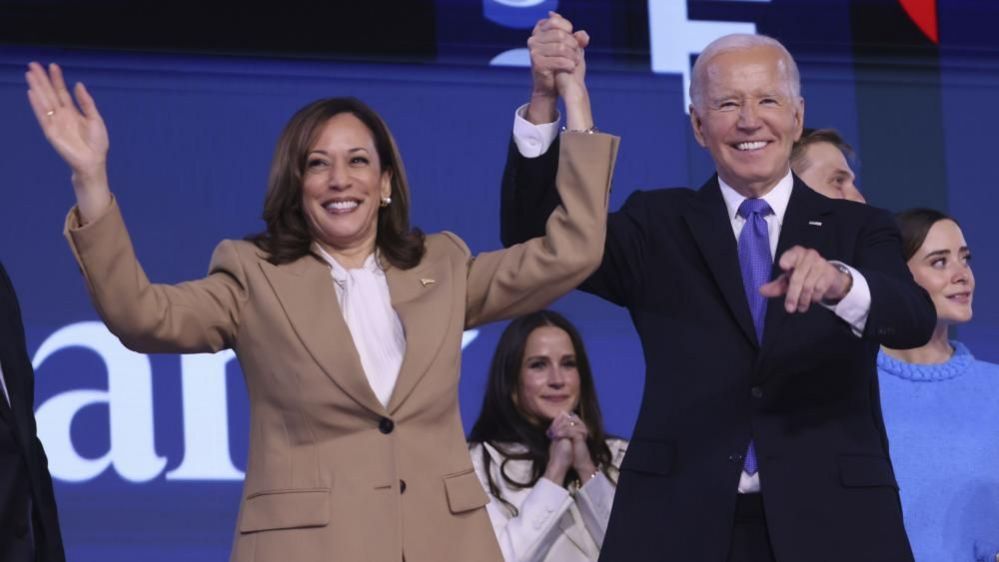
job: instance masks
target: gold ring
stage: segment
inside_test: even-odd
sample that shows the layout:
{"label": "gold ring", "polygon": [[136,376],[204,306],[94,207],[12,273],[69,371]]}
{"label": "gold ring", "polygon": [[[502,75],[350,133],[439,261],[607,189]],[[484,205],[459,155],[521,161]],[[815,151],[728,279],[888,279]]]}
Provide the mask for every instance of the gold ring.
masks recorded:
{"label": "gold ring", "polygon": [[50,110],[46,112],[46,116],[51,117],[55,114],[55,110]]}

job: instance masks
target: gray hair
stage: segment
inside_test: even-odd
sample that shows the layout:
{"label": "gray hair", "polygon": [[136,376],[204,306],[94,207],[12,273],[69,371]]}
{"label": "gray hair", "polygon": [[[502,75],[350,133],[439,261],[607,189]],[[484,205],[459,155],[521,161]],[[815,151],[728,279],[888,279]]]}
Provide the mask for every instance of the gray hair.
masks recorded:
{"label": "gray hair", "polygon": [[695,61],[692,72],[692,77],[689,88],[689,93],[692,105],[696,108],[703,107],[704,82],[707,68],[713,58],[726,52],[748,49],[756,47],[771,47],[777,49],[782,56],[781,67],[792,95],[795,99],[800,98],[801,87],[799,70],[793,58],[787,49],[777,40],[769,36],[752,34],[730,34],[721,37],[708,44],[699,55]]}

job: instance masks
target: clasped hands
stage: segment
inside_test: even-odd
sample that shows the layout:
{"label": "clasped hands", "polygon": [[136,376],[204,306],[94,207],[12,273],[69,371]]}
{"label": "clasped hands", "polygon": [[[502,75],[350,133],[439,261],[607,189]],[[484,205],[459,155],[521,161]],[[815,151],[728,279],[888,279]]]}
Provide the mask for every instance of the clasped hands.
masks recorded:
{"label": "clasped hands", "polygon": [[546,433],[551,440],[549,448],[549,459],[544,475],[549,480],[561,486],[570,468],[574,469],[584,483],[597,472],[587,444],[588,430],[585,423],[574,414],[563,412],[552,421]]}
{"label": "clasped hands", "polygon": [[771,298],[784,297],[785,310],[789,313],[806,313],[814,302],[834,305],[843,299],[852,287],[852,277],[825,259],[816,250],[795,246],[782,253],[777,263],[782,272],[773,280],[760,287],[760,292],[764,297]]}
{"label": "clasped hands", "polygon": [[555,105],[559,96],[568,101],[586,97],[585,80],[585,62],[584,49],[588,46],[590,39],[588,34],[581,30],[574,31],[572,23],[555,12],[549,12],[549,16],[539,21],[535,26],[527,43],[530,56],[533,81],[531,99],[527,116],[528,120],[534,123],[549,123],[555,121]]}

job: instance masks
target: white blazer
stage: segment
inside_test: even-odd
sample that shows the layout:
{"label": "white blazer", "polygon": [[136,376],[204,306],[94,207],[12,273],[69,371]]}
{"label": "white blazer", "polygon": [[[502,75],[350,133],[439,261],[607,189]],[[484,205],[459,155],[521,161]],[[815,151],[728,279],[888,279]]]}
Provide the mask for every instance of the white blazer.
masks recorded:
{"label": "white blazer", "polygon": [[[498,450],[489,444],[475,443],[470,448],[474,468],[490,500],[486,507],[504,558],[506,562],[580,562],[597,561],[609,518],[616,486],[602,471],[579,488],[574,485],[567,489],[543,477],[532,487],[524,488],[512,487],[500,474],[500,468],[505,458]],[[531,472],[531,462],[526,460],[510,460],[505,467],[505,473],[514,481],[528,482]],[[612,459],[611,474],[616,478],[627,447],[627,441],[619,439],[607,439]],[[489,469],[502,497],[517,509],[517,516],[490,492],[483,458],[483,450],[489,454],[491,461]]]}

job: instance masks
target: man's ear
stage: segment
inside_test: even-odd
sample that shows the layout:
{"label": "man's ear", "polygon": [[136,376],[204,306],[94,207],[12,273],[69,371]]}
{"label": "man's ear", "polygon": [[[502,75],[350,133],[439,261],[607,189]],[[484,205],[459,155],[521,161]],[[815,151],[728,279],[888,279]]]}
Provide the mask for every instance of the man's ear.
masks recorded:
{"label": "man's ear", "polygon": [[700,146],[706,149],[707,144],[702,131],[703,121],[692,103],[689,107],[690,120],[694,136]]}
{"label": "man's ear", "polygon": [[796,130],[794,140],[797,141],[801,138],[803,131],[804,117],[805,103],[803,98],[799,96],[795,111],[795,120]]}

